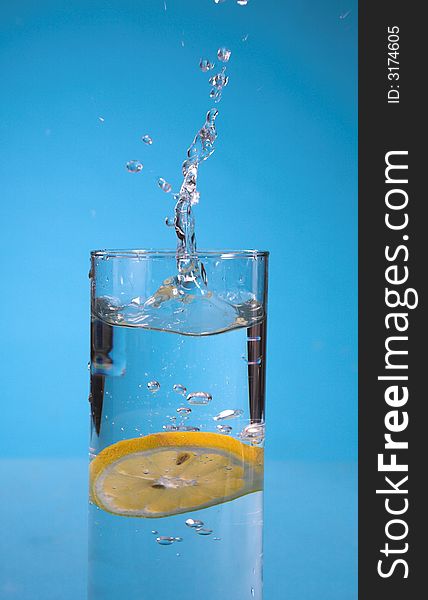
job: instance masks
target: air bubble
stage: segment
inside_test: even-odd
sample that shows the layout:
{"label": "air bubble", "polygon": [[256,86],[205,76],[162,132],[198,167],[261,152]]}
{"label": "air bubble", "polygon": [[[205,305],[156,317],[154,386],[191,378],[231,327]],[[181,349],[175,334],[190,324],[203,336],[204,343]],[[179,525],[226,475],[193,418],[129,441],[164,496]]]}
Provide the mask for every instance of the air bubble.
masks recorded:
{"label": "air bubble", "polygon": [[158,533],[158,531],[156,530],[152,530],[151,533],[155,535],[159,534]]}
{"label": "air bubble", "polygon": [[101,123],[104,123],[105,121],[105,119],[101,116],[99,116],[98,119]]}
{"label": "air bubble", "polygon": [[165,223],[167,227],[174,227],[175,223],[174,217],[170,217],[169,216],[165,217]]}
{"label": "air bubble", "polygon": [[208,72],[208,71],[213,69],[215,65],[213,64],[215,63],[211,63],[209,59],[207,59],[201,58],[200,61],[199,65],[202,72]]}
{"label": "air bubble", "polygon": [[143,168],[143,164],[140,161],[136,160],[131,160],[126,163],[126,167],[129,173],[137,173],[141,172]]}
{"label": "air bubble", "polygon": [[175,537],[174,540],[176,542],[182,542],[183,540],[183,538],[179,536],[177,537]]}
{"label": "air bubble", "polygon": [[177,412],[180,414],[188,415],[189,414],[192,412],[192,409],[188,407],[180,407],[176,409],[176,413]]}
{"label": "air bubble", "polygon": [[164,178],[160,177],[159,177],[157,181],[159,188],[166,193],[168,193],[171,191],[172,187]]}
{"label": "air bubble", "polygon": [[255,596],[255,592],[254,587],[251,587],[251,596],[253,597]]}
{"label": "air bubble", "polygon": [[174,392],[175,392],[184,396],[185,396],[187,392],[187,388],[184,385],[180,384],[174,384],[173,387]]}
{"label": "air bubble", "polygon": [[146,134],[141,137],[143,138],[141,138],[144,143],[148,145],[152,145],[153,144],[153,140],[150,135]]}
{"label": "air bubble", "polygon": [[217,56],[220,61],[225,63],[228,62],[231,56],[231,52],[228,48],[224,47],[220,47],[217,52]]}
{"label": "air bubble", "polygon": [[219,433],[228,435],[229,434],[232,432],[232,427],[227,425],[217,425],[217,427],[216,427],[219,432]]}
{"label": "air bubble", "polygon": [[265,433],[265,427],[264,423],[255,423],[247,425],[238,436],[244,441],[248,441],[255,444],[259,444],[264,441]]}
{"label": "air bubble", "polygon": [[212,395],[210,393],[204,392],[191,392],[193,393],[189,393],[187,397],[187,401],[191,404],[196,405],[205,405],[209,403],[212,399]]}
{"label": "air bubble", "polygon": [[246,6],[248,4],[249,0],[237,0],[237,4],[241,6]]}
{"label": "air bubble", "polygon": [[241,409],[227,409],[220,412],[220,413],[213,417],[213,420],[218,421],[235,418],[240,416],[245,412]]}
{"label": "air bubble", "polygon": [[150,392],[154,393],[158,392],[160,388],[160,384],[158,381],[154,380],[153,381],[149,381],[147,384],[147,387]]}
{"label": "air bubble", "polygon": [[195,528],[203,527],[204,526],[204,522],[200,520],[189,518],[185,521],[185,523],[188,527]]}
{"label": "air bubble", "polygon": [[170,545],[174,543],[175,539],[174,537],[166,536],[160,536],[156,538],[157,543],[161,545]]}
{"label": "air bubble", "polygon": [[211,535],[213,532],[213,530],[206,528],[198,528],[200,527],[196,528],[196,533],[200,535]]}

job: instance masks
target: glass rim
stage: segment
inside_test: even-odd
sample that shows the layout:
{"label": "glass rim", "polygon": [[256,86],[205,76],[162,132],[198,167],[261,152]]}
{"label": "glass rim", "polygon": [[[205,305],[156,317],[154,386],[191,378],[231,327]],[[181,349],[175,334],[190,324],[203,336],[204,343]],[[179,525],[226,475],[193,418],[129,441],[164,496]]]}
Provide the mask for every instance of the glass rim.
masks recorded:
{"label": "glass rim", "polygon": [[[177,250],[153,249],[103,249],[101,250],[94,250],[90,252],[91,258],[139,258],[137,259],[146,258],[177,258]],[[227,250],[199,250],[192,256],[201,257],[226,259],[243,258],[267,258],[269,255],[269,251],[252,249],[234,250],[225,249]]]}

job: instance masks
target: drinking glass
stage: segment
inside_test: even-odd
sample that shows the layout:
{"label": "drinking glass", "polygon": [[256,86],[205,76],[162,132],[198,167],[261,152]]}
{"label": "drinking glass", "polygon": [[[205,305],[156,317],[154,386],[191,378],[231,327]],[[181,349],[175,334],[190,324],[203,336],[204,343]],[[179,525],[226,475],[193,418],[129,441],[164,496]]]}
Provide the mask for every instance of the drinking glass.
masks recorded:
{"label": "drinking glass", "polygon": [[177,600],[230,598],[234,600],[262,599],[262,516],[268,253],[256,250],[199,252],[194,259],[197,274],[178,272],[175,251],[105,251],[91,252],[91,345],[90,382],[91,429],[90,439],[89,600]]}

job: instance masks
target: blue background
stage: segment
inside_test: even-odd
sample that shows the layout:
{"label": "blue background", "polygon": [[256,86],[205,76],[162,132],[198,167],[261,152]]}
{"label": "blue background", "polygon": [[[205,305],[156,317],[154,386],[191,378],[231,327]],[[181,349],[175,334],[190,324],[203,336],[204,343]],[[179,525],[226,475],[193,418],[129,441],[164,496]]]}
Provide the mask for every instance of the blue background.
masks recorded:
{"label": "blue background", "polygon": [[[231,48],[230,81],[219,106],[217,151],[200,169],[201,201],[196,211],[199,248],[255,248],[271,250],[268,385],[269,442],[267,452],[266,599],[349,600],[356,598],[357,298],[357,9],[355,0],[250,1],[244,8],[229,0],[218,6],[211,0],[166,0],[166,11],[163,0],[22,1],[15,4],[2,0],[0,25],[1,115],[1,327],[2,394],[0,428],[0,468],[9,485],[0,494],[0,517],[4,533],[0,553],[0,597],[38,600],[84,598],[85,542],[85,462],[88,426],[88,253],[93,248],[175,247],[174,233],[162,221],[172,212],[173,198],[156,188],[156,176],[164,176],[177,190],[185,152],[210,107],[208,77],[197,68],[201,56],[213,58],[221,44]],[[124,163],[139,158],[145,166],[141,174],[128,174]],[[146,132],[155,140],[150,148],[140,140]],[[27,569],[18,568],[26,555]]]}

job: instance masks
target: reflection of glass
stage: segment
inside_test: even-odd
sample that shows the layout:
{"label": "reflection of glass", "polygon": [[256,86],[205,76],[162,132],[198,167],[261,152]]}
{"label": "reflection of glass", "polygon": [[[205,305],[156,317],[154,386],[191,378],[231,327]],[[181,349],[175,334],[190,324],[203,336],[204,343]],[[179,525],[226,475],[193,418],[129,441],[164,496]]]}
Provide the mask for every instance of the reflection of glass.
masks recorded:
{"label": "reflection of glass", "polygon": [[203,596],[208,600],[221,597],[237,600],[262,597],[262,506],[266,338],[267,253],[254,251],[198,253],[205,281],[189,278],[177,285],[176,257],[174,252],[107,251],[92,253],[91,280],[91,468],[90,549],[89,600],[140,600],[155,598],[181,600]]}

